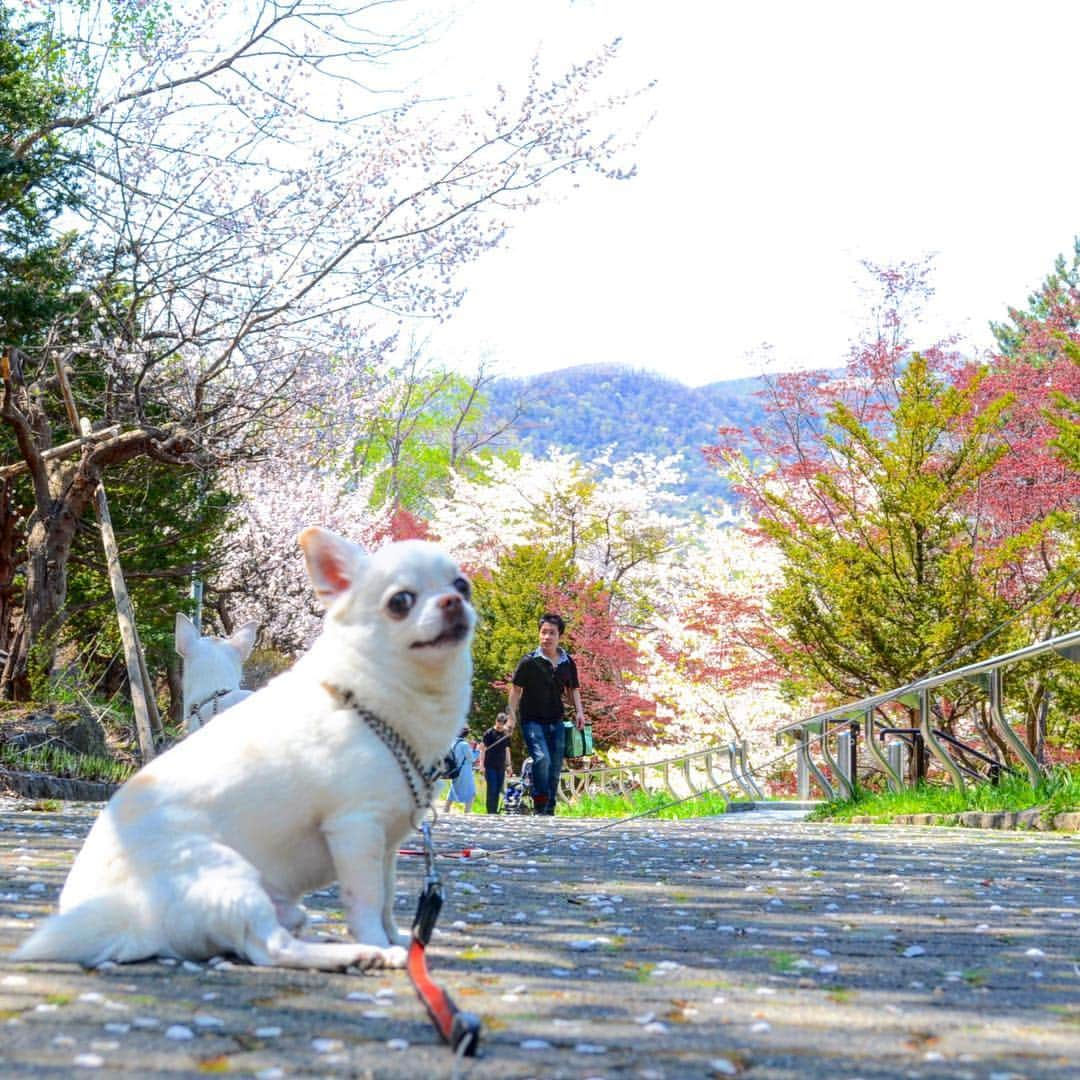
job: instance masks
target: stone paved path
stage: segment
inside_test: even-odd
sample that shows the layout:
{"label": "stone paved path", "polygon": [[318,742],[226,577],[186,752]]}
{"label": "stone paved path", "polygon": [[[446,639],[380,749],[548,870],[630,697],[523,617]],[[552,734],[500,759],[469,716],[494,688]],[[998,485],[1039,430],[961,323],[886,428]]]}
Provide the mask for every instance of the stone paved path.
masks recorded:
{"label": "stone paved path", "polygon": [[[589,822],[523,818],[454,817],[439,824],[435,838],[445,848],[479,844],[495,853],[485,860],[442,863],[450,894],[430,956],[433,971],[463,1006],[483,1015],[486,1027],[483,1056],[462,1066],[463,1078],[624,1078],[660,1080],[738,1075],[757,1080],[909,1077],[990,1080],[1080,1077],[1080,841],[1071,836],[889,827],[833,827],[743,813],[688,823],[642,822],[581,836]],[[455,1069],[401,973],[374,977],[263,970],[226,962],[215,966],[153,962],[86,972],[67,964],[17,965],[5,958],[34,922],[49,911],[95,808],[69,804],[61,813],[0,811],[0,1077],[161,1076],[449,1077]],[[422,874],[418,859],[404,859],[398,901],[403,924],[410,919]],[[337,895],[332,891],[310,898],[323,930],[343,932]]]}

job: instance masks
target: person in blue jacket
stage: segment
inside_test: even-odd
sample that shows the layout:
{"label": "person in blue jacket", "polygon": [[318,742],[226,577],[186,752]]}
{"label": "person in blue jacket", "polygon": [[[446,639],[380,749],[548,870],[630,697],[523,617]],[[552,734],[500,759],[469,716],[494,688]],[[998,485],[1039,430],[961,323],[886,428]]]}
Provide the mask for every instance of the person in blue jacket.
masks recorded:
{"label": "person in blue jacket", "polygon": [[449,752],[453,755],[455,765],[458,769],[457,776],[451,781],[444,807],[444,813],[449,813],[452,803],[462,803],[466,814],[470,813],[476,796],[476,787],[474,773],[474,765],[479,759],[480,751],[470,745],[467,739],[469,732],[468,727],[463,727]]}

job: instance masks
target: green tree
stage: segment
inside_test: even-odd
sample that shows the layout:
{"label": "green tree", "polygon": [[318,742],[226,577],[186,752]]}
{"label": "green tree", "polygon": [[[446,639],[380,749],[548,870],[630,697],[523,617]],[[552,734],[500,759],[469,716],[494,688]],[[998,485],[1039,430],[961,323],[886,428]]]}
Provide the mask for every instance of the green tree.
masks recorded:
{"label": "green tree", "polygon": [[416,357],[392,379],[383,403],[363,426],[344,471],[357,479],[374,477],[373,503],[424,515],[430,508],[433,497],[447,494],[452,472],[473,480],[483,478],[485,462],[491,460],[500,437],[508,431],[521,412],[511,407],[503,417],[492,416],[485,388],[491,380],[482,365],[470,379],[449,371],[420,371]]}
{"label": "green tree", "polygon": [[977,382],[961,392],[933,374],[924,358],[916,354],[900,376],[896,403],[885,425],[858,418],[850,407],[838,402],[825,414],[821,443],[824,455],[799,496],[773,486],[763,494],[768,509],[760,524],[785,556],[782,585],[769,599],[769,610],[778,632],[770,647],[796,689],[830,688],[839,699],[861,697],[921,676],[953,658],[1008,617],[1009,609],[980,564],[980,524],[970,512],[979,481],[994,465],[1004,450],[993,438],[1004,401],[973,414]]}
{"label": "green tree", "polygon": [[[209,485],[207,476],[158,465],[140,463],[118,468],[110,477],[109,494],[112,520],[126,582],[136,614],[149,672],[165,672],[170,696],[167,704],[174,721],[179,721],[180,698],[179,661],[174,648],[175,612],[191,610],[190,586],[193,576],[212,574],[226,547],[231,497]],[[120,688],[126,677],[108,572],[97,528],[80,529],[73,543],[65,617],[57,643],[79,659],[80,676],[107,695]]]}
{"label": "green tree", "polygon": [[1055,261],[1054,268],[1036,291],[1029,295],[1026,306],[1019,308],[1010,308],[1008,322],[990,324],[1001,354],[1007,358],[1023,356],[1031,363],[1033,354],[1032,343],[1032,328],[1040,325],[1053,332],[1041,337],[1043,361],[1051,359],[1058,348],[1064,347],[1069,335],[1080,331],[1080,305],[1076,302],[1080,291],[1080,236],[1074,240],[1071,260],[1060,254]]}
{"label": "green tree", "polygon": [[49,134],[26,145],[27,137],[46,126],[54,115],[68,104],[70,97],[56,71],[56,51],[42,25],[15,26],[10,8],[0,6],[0,343],[10,348],[25,348],[41,327],[70,309],[71,300],[66,294],[74,272],[69,260],[71,236],[54,236],[53,225],[60,212],[74,204],[73,184],[79,159],[64,149],[56,135]]}
{"label": "green tree", "polygon": [[537,628],[539,617],[546,609],[545,598],[553,588],[568,588],[577,576],[570,553],[559,549],[528,545],[516,547],[504,554],[490,574],[478,574],[474,579],[474,598],[479,618],[473,649],[474,664],[472,716],[474,728],[481,729],[489,724],[496,713],[506,707],[509,680],[519,660],[537,645]]}

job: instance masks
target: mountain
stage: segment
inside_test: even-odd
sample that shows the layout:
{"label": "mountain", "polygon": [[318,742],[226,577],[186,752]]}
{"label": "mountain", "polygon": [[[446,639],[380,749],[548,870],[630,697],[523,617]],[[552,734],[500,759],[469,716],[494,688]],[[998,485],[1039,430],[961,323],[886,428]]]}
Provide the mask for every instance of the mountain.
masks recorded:
{"label": "mountain", "polygon": [[573,452],[586,462],[611,446],[616,460],[638,453],[649,453],[659,457],[681,453],[687,479],[681,490],[688,510],[706,509],[731,496],[728,484],[704,458],[701,448],[717,443],[717,429],[731,425],[745,430],[762,421],[762,404],[755,394],[762,386],[758,378],[733,379],[695,388],[654,373],[614,364],[577,366],[524,378],[497,378],[488,388],[492,416],[507,415],[519,401],[525,410],[509,434],[508,443],[541,457],[551,445]]}

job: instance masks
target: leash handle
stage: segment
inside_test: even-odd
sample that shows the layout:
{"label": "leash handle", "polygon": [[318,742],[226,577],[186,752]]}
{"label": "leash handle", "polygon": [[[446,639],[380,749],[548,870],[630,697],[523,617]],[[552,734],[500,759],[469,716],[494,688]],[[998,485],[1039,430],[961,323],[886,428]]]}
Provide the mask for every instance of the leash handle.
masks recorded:
{"label": "leash handle", "polygon": [[433,981],[427,969],[425,949],[430,939],[443,903],[443,892],[438,880],[427,882],[419,900],[411,931],[412,937],[407,958],[407,971],[414,988],[441,1037],[457,1055],[475,1056],[479,1045],[481,1026],[480,1018],[474,1014],[461,1011],[448,993]]}
{"label": "leash handle", "polygon": [[460,1010],[449,994],[433,981],[427,969],[424,947],[415,936],[409,948],[407,960],[407,971],[411,981],[430,1018],[439,1034],[455,1053],[470,1057],[475,1056],[479,1045],[482,1024],[480,1018],[474,1014]]}

